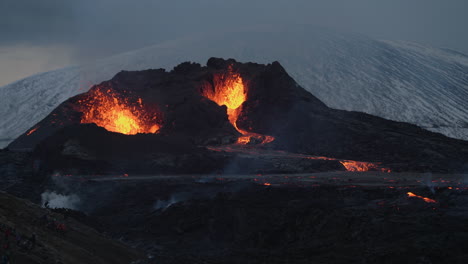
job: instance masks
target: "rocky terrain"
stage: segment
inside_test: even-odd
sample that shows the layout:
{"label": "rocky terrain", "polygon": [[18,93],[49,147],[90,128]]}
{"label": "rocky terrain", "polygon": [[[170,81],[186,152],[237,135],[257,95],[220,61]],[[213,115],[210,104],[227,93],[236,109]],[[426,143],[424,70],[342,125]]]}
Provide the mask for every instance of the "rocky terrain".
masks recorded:
{"label": "rocky terrain", "polygon": [[[468,177],[463,174],[454,175],[405,173],[361,172],[328,172],[318,173],[259,175],[184,175],[148,176],[52,175],[23,196],[39,204],[49,201],[52,206],[55,200],[44,200],[43,192],[53,192],[65,200],[77,197],[75,208],[83,213],[70,213],[66,221],[62,214],[50,213],[52,217],[65,222],[71,231],[64,236],[35,223],[46,211],[31,203],[2,194],[0,210],[1,221],[27,235],[36,231],[39,246],[31,252],[17,255],[29,259],[51,258],[64,260],[73,259],[86,259],[91,251],[94,263],[127,263],[134,253],[125,249],[107,251],[118,244],[107,240],[77,221],[89,225],[115,239],[144,252],[147,257],[138,263],[374,263],[466,263],[468,232],[466,224],[468,220]],[[110,252],[122,262],[108,262]],[[13,192],[22,189],[17,186],[9,189]],[[55,212],[68,212],[56,208]],[[70,254],[68,246],[75,250]],[[26,180],[22,185],[30,185]],[[83,231],[85,237],[79,235]]]}
{"label": "rocky terrain", "polygon": [[[418,263],[465,263],[467,256],[468,230],[466,224],[468,217],[466,175],[399,174],[398,173],[336,173],[264,175],[243,175],[200,177],[185,176],[151,177],[118,177],[106,178],[98,176],[84,180],[77,177],[57,176],[55,191],[68,195],[77,195],[82,199],[79,206],[100,229],[116,238],[147,252],[152,258],[148,263]],[[421,197],[408,197],[410,192]]]}
{"label": "rocky terrain", "polygon": [[[123,263],[127,264],[133,261],[146,257],[139,252],[100,234],[92,228],[82,224],[71,218],[67,218],[62,214],[52,212],[28,201],[16,198],[0,191],[0,223],[2,248],[0,250],[0,257],[9,256],[10,263],[26,264],[71,263]],[[58,224],[63,225],[65,230],[57,229]]]}

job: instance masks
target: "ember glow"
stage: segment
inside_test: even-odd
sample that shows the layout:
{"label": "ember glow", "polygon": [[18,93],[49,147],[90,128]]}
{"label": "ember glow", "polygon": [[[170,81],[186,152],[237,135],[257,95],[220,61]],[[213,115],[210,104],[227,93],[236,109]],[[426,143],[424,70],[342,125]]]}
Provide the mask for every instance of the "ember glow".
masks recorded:
{"label": "ember glow", "polygon": [[427,203],[436,203],[436,201],[432,199],[425,197],[417,195],[411,192],[407,192],[408,197],[414,197],[422,199]]}
{"label": "ember glow", "polygon": [[80,123],[94,123],[99,126],[104,128],[109,131],[130,135],[141,133],[157,133],[160,127],[155,113],[151,114],[144,108],[141,98],[138,98],[135,103],[130,103],[129,100],[122,96],[119,96],[110,89],[106,89],[98,88],[91,92],[88,100],[84,100],[79,102],[82,106],[83,116]]}
{"label": "ember glow", "polygon": [[247,91],[242,78],[239,74],[233,71],[232,67],[229,67],[228,72],[224,74],[215,74],[213,81],[214,87],[205,88],[203,91],[203,96],[204,96],[221,106],[224,105],[227,107],[227,114],[230,122],[238,132],[244,136],[239,137],[237,143],[245,145],[251,142],[252,138],[255,138],[263,144],[269,143],[273,141],[275,137],[262,135],[246,131],[238,128],[237,121],[242,110],[242,105],[247,99]]}

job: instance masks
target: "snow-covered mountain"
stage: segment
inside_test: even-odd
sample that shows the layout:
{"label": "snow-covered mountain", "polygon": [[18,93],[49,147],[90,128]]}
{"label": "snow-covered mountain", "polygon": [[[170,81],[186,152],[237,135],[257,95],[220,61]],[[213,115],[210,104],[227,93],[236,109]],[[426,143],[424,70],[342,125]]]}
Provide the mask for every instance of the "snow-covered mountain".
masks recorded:
{"label": "snow-covered mountain", "polygon": [[180,62],[191,61],[205,64],[209,57],[233,58],[243,62],[251,61],[261,63],[267,63],[278,60],[296,81],[332,108],[365,112],[394,120],[409,122],[452,137],[468,140],[468,56],[454,51],[434,48],[412,43],[376,40],[360,35],[304,26],[293,29],[262,28],[193,36],[121,54],[97,61],[91,64],[61,69],[32,76],[0,88],[0,147],[4,147],[16,137],[23,133],[43,118],[63,101],[72,96],[85,91],[92,85],[109,79],[122,70],[139,70],[151,68],[164,68],[169,70]]}

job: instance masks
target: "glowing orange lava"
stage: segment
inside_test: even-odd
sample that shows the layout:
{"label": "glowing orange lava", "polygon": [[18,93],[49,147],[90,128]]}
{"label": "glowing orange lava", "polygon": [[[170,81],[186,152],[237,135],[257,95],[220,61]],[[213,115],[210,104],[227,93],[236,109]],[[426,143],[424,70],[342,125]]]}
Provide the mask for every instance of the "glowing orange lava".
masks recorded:
{"label": "glowing orange lava", "polygon": [[432,199],[425,197],[417,195],[411,192],[407,192],[408,197],[414,197],[422,199],[426,202],[429,203],[436,203],[436,201]]}
{"label": "glowing orange lava", "polygon": [[143,107],[141,98],[138,99],[136,103],[130,104],[127,99],[120,97],[109,89],[105,90],[105,89],[98,88],[91,92],[90,98],[87,100],[79,101],[83,107],[83,116],[80,123],[94,123],[99,126],[104,128],[109,131],[130,135],[141,133],[156,133],[160,128],[155,115],[148,114],[148,112]]}
{"label": "glowing orange lava", "polygon": [[391,170],[389,169],[380,167],[379,165],[375,163],[348,160],[344,160],[339,162],[345,167],[347,171],[361,172],[372,171],[391,172]]}
{"label": "glowing orange lava", "polygon": [[277,150],[271,150],[259,149],[252,146],[240,146],[236,144],[231,145],[215,146],[206,147],[210,150],[215,151],[222,151],[234,153],[241,153],[245,155],[261,157],[281,157],[302,159],[321,160],[339,161],[343,165],[347,171],[356,172],[376,171],[381,172],[389,173],[392,171],[390,169],[381,167],[380,163],[363,162],[359,161],[347,160],[341,160],[334,158],[319,156],[314,156],[303,154],[294,153],[290,153],[285,151]]}
{"label": "glowing orange lava", "polygon": [[28,136],[34,133],[39,127],[38,125],[37,127],[35,127],[29,131],[28,131],[26,135]]}
{"label": "glowing orange lava", "polygon": [[238,132],[244,135],[238,138],[237,143],[244,145],[250,143],[252,138],[255,138],[263,144],[269,143],[273,141],[275,137],[262,135],[246,131],[238,128],[237,123],[238,118],[242,110],[242,105],[247,99],[247,91],[242,78],[239,73],[234,72],[231,66],[230,66],[227,73],[223,74],[215,74],[213,81],[214,85],[213,89],[203,89],[203,96],[204,96],[221,106],[224,105],[227,107],[227,114],[230,122]]}
{"label": "glowing orange lava", "polygon": [[216,74],[214,77],[214,89],[204,89],[203,94],[204,96],[220,105],[220,106],[225,105],[227,108],[227,112],[230,123],[240,132],[243,134],[237,126],[237,120],[240,113],[242,109],[242,104],[247,100],[245,85],[244,87],[243,81],[240,75],[232,71],[232,68],[229,68],[228,74]]}

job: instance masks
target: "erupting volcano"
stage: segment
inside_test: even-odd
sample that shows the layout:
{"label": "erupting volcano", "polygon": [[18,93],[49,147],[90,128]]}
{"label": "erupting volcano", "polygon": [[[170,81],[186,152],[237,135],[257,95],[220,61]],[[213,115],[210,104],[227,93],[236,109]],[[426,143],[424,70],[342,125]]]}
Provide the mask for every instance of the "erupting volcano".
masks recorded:
{"label": "erupting volcano", "polygon": [[465,143],[426,131],[413,125],[387,120],[362,113],[338,110],[330,108],[295,82],[278,62],[265,65],[253,63],[240,63],[232,59],[210,58],[205,66],[196,63],[186,62],[176,66],[173,70],[155,69],[140,71],[122,71],[111,80],[92,87],[89,91],[71,98],[64,102],[47,117],[27,131],[8,147],[22,151],[36,148],[41,150],[50,162],[48,168],[60,167],[65,162],[57,162],[78,155],[67,166],[73,167],[77,159],[86,159],[90,167],[85,169],[82,163],[76,163],[77,167],[87,173],[96,171],[106,173],[211,173],[221,171],[232,173],[302,173],[328,171],[375,171],[379,172],[402,171],[457,171],[465,166],[468,155]]}
{"label": "erupting volcano", "polygon": [[106,89],[102,87],[98,87],[92,91],[86,100],[80,100],[79,102],[82,106],[83,115],[80,123],[94,123],[99,126],[104,128],[109,131],[130,135],[141,133],[156,133],[160,128],[156,114],[147,112],[149,111],[143,106],[142,98],[138,98],[136,101],[131,103],[127,97],[121,96],[114,92],[110,89]]}
{"label": "erupting volcano", "polygon": [[269,143],[273,141],[275,137],[262,135],[240,129],[237,125],[237,121],[242,111],[242,105],[247,99],[247,90],[243,80],[239,73],[237,73],[233,70],[232,65],[229,65],[228,70],[224,73],[213,74],[213,87],[207,84],[206,83],[203,92],[203,96],[204,96],[221,106],[226,106],[228,118],[230,122],[238,132],[244,136],[239,137],[237,141],[238,144],[247,144],[251,142],[251,138],[256,138],[263,144]]}
{"label": "erupting volcano", "polygon": [[[387,120],[363,113],[331,109],[295,82],[277,61],[267,65],[211,58],[205,66],[187,61],[170,70],[121,71],[112,79],[94,86],[87,92],[68,99],[39,123],[33,126],[5,150],[0,150],[0,191],[23,193],[26,198],[42,201],[46,220],[61,214],[72,219],[63,223],[74,225],[67,232],[51,233],[47,226],[35,224],[26,228],[41,230],[39,238],[65,236],[70,239],[87,227],[78,222],[89,223],[112,237],[121,238],[128,244],[147,251],[135,254],[144,258],[131,263],[280,263],[436,263],[466,263],[465,248],[468,232],[452,235],[460,230],[466,231],[467,193],[464,181],[468,158],[468,142],[448,138],[413,125]],[[15,216],[6,223],[24,223],[39,216],[37,207],[27,218],[2,205],[5,200],[0,193],[0,225],[5,218],[2,214]],[[52,248],[26,250],[16,247],[23,256],[40,251],[57,252]],[[66,204],[83,212],[57,207]],[[74,254],[67,254],[55,261],[68,260]],[[416,172],[445,172],[433,176]],[[432,252],[435,261],[425,257]],[[77,263],[97,263],[86,260]],[[359,259],[351,259],[359,252]],[[427,193],[431,198],[418,195]],[[102,246],[107,253],[111,248]]]}

